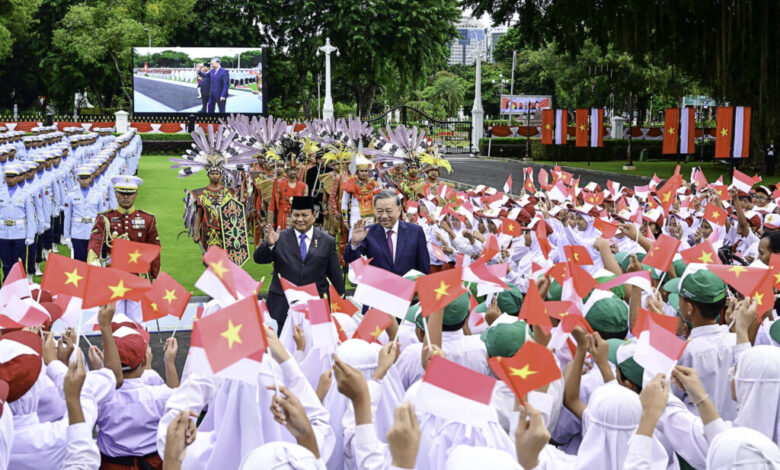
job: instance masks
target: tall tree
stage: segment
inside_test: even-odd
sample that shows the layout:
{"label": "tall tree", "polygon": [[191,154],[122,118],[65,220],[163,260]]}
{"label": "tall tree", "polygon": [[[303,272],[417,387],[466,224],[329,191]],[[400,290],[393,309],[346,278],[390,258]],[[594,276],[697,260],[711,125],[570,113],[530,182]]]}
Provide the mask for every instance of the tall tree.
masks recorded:
{"label": "tall tree", "polygon": [[35,16],[43,0],[31,0],[17,1],[7,0],[5,1],[0,1],[0,61],[8,58],[11,54],[13,45],[18,42],[22,42],[29,39],[36,23]]}

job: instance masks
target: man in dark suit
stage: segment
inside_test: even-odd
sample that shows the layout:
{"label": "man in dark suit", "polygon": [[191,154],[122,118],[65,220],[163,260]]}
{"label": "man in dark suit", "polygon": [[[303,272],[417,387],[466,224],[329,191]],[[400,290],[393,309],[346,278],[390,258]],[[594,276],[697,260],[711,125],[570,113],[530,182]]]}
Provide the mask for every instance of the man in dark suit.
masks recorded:
{"label": "man in dark suit", "polygon": [[413,269],[426,274],[430,273],[430,259],[425,234],[420,226],[400,220],[401,212],[401,199],[393,190],[383,190],[374,197],[375,216],[378,223],[366,227],[364,219],[357,220],[353,227],[350,242],[344,253],[344,259],[348,264],[357,259],[362,255],[372,258],[371,264],[402,276]]}
{"label": "man in dark suit", "polygon": [[213,114],[216,103],[219,107],[219,113],[226,113],[226,101],[228,94],[230,78],[227,70],[221,67],[221,60],[218,58],[212,58],[211,63],[212,70],[209,72],[210,78],[210,97],[208,107],[208,112]]}
{"label": "man in dark suit", "polygon": [[334,238],[319,228],[313,226],[316,216],[312,198],[307,196],[292,198],[292,228],[273,231],[270,225],[265,226],[266,240],[254,253],[254,261],[259,264],[274,263],[273,276],[267,298],[267,304],[270,315],[277,321],[280,333],[287,317],[289,306],[279,279],[280,276],[298,286],[315,283],[321,295],[328,292],[328,278],[340,295],[344,294],[344,281]]}
{"label": "man in dark suit", "polygon": [[208,105],[210,98],[210,84],[211,80],[209,67],[205,65],[200,69],[196,68],[197,73],[200,78],[200,84],[199,82],[200,92],[200,96],[202,103],[201,113],[206,113],[208,109]]}

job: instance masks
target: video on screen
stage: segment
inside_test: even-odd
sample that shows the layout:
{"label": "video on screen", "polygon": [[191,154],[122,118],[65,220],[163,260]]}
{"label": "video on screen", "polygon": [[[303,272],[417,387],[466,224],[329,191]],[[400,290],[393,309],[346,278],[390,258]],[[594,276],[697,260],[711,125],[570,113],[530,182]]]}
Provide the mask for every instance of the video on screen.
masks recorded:
{"label": "video on screen", "polygon": [[201,47],[134,47],[133,52],[133,69],[134,113],[264,113],[263,96],[262,48]]}

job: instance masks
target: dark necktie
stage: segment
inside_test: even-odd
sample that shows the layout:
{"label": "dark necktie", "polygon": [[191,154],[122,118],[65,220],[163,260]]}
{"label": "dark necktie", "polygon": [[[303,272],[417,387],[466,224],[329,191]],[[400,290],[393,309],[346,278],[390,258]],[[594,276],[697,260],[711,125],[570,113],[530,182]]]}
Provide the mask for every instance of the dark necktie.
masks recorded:
{"label": "dark necktie", "polygon": [[393,244],[392,240],[393,230],[388,230],[387,233],[387,243],[390,255],[390,258],[391,262],[394,262],[394,253]]}

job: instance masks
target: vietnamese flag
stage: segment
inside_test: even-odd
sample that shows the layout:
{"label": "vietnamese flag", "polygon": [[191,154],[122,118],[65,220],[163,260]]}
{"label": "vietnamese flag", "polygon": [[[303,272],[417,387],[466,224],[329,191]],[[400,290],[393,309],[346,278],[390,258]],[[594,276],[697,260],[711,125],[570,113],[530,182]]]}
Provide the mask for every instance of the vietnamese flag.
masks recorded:
{"label": "vietnamese flag", "polygon": [[682,260],[687,264],[693,263],[710,264],[722,264],[718,255],[709,241],[706,240],[688,249],[681,251]]}
{"label": "vietnamese flag", "polygon": [[553,144],[553,134],[555,115],[555,111],[551,109],[546,109],[542,111],[542,130],[541,143],[544,145],[549,145]]}
{"label": "vietnamese flag", "polygon": [[113,241],[111,253],[111,267],[132,273],[148,273],[152,262],[159,257],[161,249],[160,245],[136,242],[117,238]]}
{"label": "vietnamese flag", "polygon": [[773,279],[773,283],[774,287],[780,290],[780,254],[772,253],[770,259],[769,264],[769,268],[772,273]]}
{"label": "vietnamese flag", "polygon": [[536,235],[539,246],[545,258],[548,259],[550,253],[552,249],[552,247],[548,239],[546,227],[546,223],[542,220],[536,223],[535,229]]}
{"label": "vietnamese flag", "polygon": [[560,320],[561,331],[565,333],[571,333],[575,327],[580,326],[592,334],[594,331],[578,308],[571,301],[545,301],[545,307],[550,317]]}
{"label": "vietnamese flag", "polygon": [[593,261],[590,255],[587,250],[584,246],[576,245],[568,245],[563,247],[563,250],[566,257],[567,261],[575,264],[580,266],[585,265],[592,265]]}
{"label": "vietnamese flag", "polygon": [[616,233],[619,228],[618,224],[605,220],[601,218],[594,218],[594,227],[602,233],[602,237],[606,239],[610,239],[614,237]]}
{"label": "vietnamese flag", "polygon": [[527,193],[534,194],[536,193],[536,188],[534,187],[533,180],[529,178],[525,180],[524,187]]}
{"label": "vietnamese flag", "polygon": [[235,281],[231,268],[231,261],[227,253],[224,249],[212,245],[203,256],[203,262],[207,265],[209,270],[218,278],[227,290],[234,298],[238,298]]}
{"label": "vietnamese flag", "polygon": [[715,158],[729,158],[731,155],[731,142],[733,127],[733,107],[718,107],[717,112],[716,133],[715,152],[714,154]]}
{"label": "vietnamese flag", "polygon": [[545,303],[542,298],[536,282],[532,280],[529,283],[527,292],[522,304],[521,309],[518,315],[518,319],[525,319],[527,324],[539,326],[546,335],[553,328],[546,310]]}
{"label": "vietnamese flag", "polygon": [[522,235],[522,229],[521,225],[518,221],[502,217],[500,220],[502,221],[501,228],[502,233],[509,235],[513,237],[518,237]]}
{"label": "vietnamese flag", "polygon": [[342,313],[352,317],[359,310],[356,305],[348,300],[341,297],[336,290],[334,286],[330,283],[329,288],[329,294],[330,308],[332,313]]}
{"label": "vietnamese flag", "polygon": [[728,188],[726,185],[718,184],[711,184],[708,186],[718,194],[718,198],[722,201],[730,201],[730,196],[728,192]]}
{"label": "vietnamese flag", "polygon": [[642,262],[644,264],[664,272],[668,271],[674,258],[681,241],[665,234],[661,234],[655,242]]}
{"label": "vietnamese flag", "polygon": [[455,268],[419,277],[415,281],[417,294],[419,299],[422,315],[426,317],[439,310],[442,309],[466,292],[461,279],[463,272],[463,268]]}
{"label": "vietnamese flag", "polygon": [[676,154],[678,149],[679,123],[679,108],[667,108],[665,111],[665,118],[662,154]]}
{"label": "vietnamese flag", "polygon": [[252,297],[247,297],[242,300],[198,320],[198,330],[201,343],[213,372],[217,373],[244,358],[254,355],[261,356],[267,347],[267,340],[256,298]]}
{"label": "vietnamese flag", "polygon": [[733,287],[744,296],[753,296],[757,288],[764,279],[767,272],[772,272],[768,269],[755,267],[749,267],[738,265],[711,265],[706,268],[719,277],[726,283]]}
{"label": "vietnamese flag", "polygon": [[727,219],[727,211],[719,207],[714,204],[709,204],[705,206],[704,219],[722,228],[725,224]]}
{"label": "vietnamese flag", "polygon": [[483,259],[487,262],[491,260],[495,255],[499,253],[499,246],[498,241],[495,235],[489,232],[486,237],[483,247],[483,252],[479,259]]}
{"label": "vietnamese flag", "polygon": [[88,265],[84,262],[59,255],[51,253],[47,260],[45,270],[42,278],[41,287],[53,294],[64,294],[73,297],[83,298],[85,292],[87,271]]}
{"label": "vietnamese flag", "polygon": [[588,135],[589,131],[588,120],[588,109],[576,109],[575,113],[576,127],[576,147],[588,147]]}
{"label": "vietnamese flag", "polygon": [[[151,288],[145,295],[145,299],[150,305],[156,314],[160,316],[171,315],[181,318],[191,297],[191,293],[187,290],[166,272],[161,271],[158,277],[152,284]],[[143,321],[148,321],[145,317]],[[143,316],[146,317],[146,311]]]}
{"label": "vietnamese flag", "polygon": [[756,311],[759,324],[762,320],[763,314],[774,307],[774,282],[776,278],[771,269],[765,274],[765,275],[761,282],[760,282],[751,296],[757,303],[757,309]]}
{"label": "vietnamese flag", "polygon": [[657,193],[659,199],[664,211],[668,214],[670,206],[675,202],[677,190],[682,186],[682,176],[678,173],[677,173],[667,180]]}
{"label": "vietnamese flag", "polygon": [[354,333],[352,337],[362,339],[368,342],[378,342],[378,338],[384,330],[386,330],[393,320],[392,316],[375,308],[371,308],[366,313]]}
{"label": "vietnamese flag", "polygon": [[141,301],[146,293],[151,287],[150,282],[133,274],[114,268],[107,268],[89,265],[87,270],[86,285],[82,306],[85,309],[104,305],[119,300],[126,299],[136,301]]}
{"label": "vietnamese flag", "polygon": [[517,398],[523,402],[529,392],[543,387],[561,378],[561,372],[556,363],[553,353],[543,345],[530,341],[526,341],[516,354],[509,358],[497,356],[489,359],[488,362],[491,369],[514,393]]}

